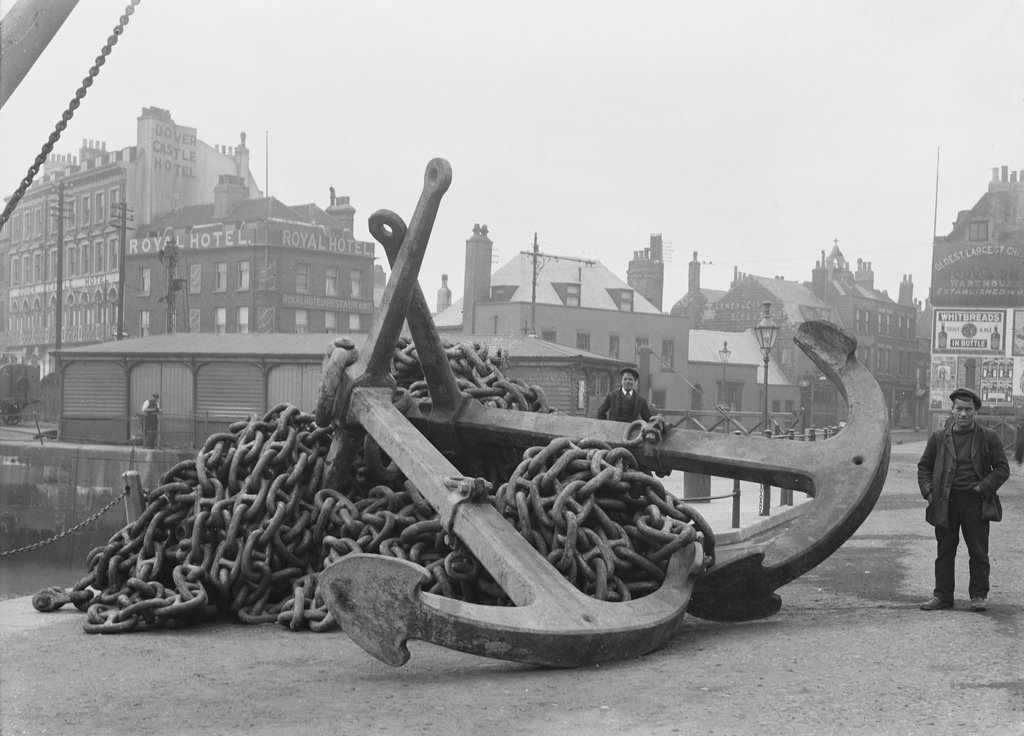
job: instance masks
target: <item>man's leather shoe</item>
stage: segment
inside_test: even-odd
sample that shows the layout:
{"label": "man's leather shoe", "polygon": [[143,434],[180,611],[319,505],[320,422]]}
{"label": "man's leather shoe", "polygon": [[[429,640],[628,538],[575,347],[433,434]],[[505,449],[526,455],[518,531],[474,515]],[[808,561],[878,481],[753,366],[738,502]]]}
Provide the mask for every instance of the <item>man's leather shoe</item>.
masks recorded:
{"label": "man's leather shoe", "polygon": [[920,609],[928,611],[949,609],[953,607],[953,603],[949,601],[943,601],[937,597],[933,597],[919,606]]}
{"label": "man's leather shoe", "polygon": [[987,610],[987,602],[986,598],[982,597],[975,597],[971,599],[970,606],[970,610],[977,612],[982,612]]}

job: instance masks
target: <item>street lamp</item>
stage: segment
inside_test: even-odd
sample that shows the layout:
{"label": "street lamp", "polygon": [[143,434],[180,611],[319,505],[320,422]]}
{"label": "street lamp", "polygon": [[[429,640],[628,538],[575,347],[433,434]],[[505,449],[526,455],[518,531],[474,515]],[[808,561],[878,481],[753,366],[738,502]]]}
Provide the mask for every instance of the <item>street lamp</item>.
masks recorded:
{"label": "street lamp", "polygon": [[724,408],[727,393],[726,392],[726,365],[730,359],[731,353],[727,346],[727,341],[723,341],[723,347],[719,350],[719,354],[722,365],[722,380],[719,395],[719,406]]}
{"label": "street lamp", "polygon": [[[764,435],[769,438],[771,434],[768,417],[768,377],[769,357],[780,328],[770,317],[771,302],[766,300],[763,304],[764,309],[762,319],[754,328],[755,336],[764,358],[763,430]],[[766,516],[770,514],[770,486],[763,484],[761,494],[759,515]]]}

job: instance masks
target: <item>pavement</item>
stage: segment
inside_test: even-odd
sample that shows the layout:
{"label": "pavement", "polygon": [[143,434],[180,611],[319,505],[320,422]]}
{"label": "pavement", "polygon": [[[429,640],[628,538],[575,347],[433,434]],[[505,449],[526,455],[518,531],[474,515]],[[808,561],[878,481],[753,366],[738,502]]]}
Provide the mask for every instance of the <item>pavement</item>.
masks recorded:
{"label": "pavement", "polygon": [[[854,535],[824,562],[778,590],[783,609],[766,619],[730,624],[687,617],[679,633],[659,649],[639,658],[570,670],[545,669],[473,656],[413,641],[409,663],[394,669],[370,657],[342,633],[293,632],[275,624],[248,626],[221,619],[187,628],[108,636],[85,635],[82,614],[72,610],[36,614],[27,597],[0,601],[0,734],[139,733],[184,734],[508,734],[512,736],[607,734],[807,735],[824,733],[917,736],[964,734],[1024,735],[1024,545],[1020,543],[1024,512],[1024,468],[1014,465],[1002,492],[1005,520],[992,529],[993,588],[987,613],[971,613],[965,600],[967,567],[963,551],[958,562],[956,609],[922,613],[917,605],[930,596],[935,542],[916,484],[916,463],[925,443],[895,439],[886,483],[874,509]],[[731,499],[719,499],[698,506],[719,535],[731,525]],[[745,483],[740,495],[743,530],[766,521],[757,516],[758,486]],[[782,520],[800,509],[779,508],[773,493],[773,519]]]}

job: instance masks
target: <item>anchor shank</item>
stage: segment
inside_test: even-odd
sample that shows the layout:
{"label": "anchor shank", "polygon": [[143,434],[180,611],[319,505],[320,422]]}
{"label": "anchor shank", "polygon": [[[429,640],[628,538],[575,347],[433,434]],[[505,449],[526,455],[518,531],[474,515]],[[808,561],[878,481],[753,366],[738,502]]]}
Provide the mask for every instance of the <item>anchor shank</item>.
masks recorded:
{"label": "anchor shank", "polygon": [[438,512],[442,521],[471,551],[518,606],[529,605],[539,596],[565,600],[566,589],[574,590],[540,554],[485,500],[462,500],[455,496],[446,480],[461,477],[459,470],[421,435],[391,403],[389,392],[382,389],[358,388],[353,391],[352,411],[358,416],[364,428],[399,467]]}
{"label": "anchor shank", "polygon": [[[448,361],[443,344],[432,319],[429,307],[418,282],[414,282],[407,319],[430,395],[433,415],[449,417],[455,409],[461,397],[454,373]],[[394,268],[407,230],[406,225],[400,216],[388,210],[379,210],[369,217],[369,231],[384,249],[390,265]]]}
{"label": "anchor shank", "polygon": [[433,159],[428,165],[425,173],[424,186],[390,278],[386,286],[373,328],[367,338],[366,345],[371,346],[370,356],[364,360],[361,356],[358,373],[363,373],[372,380],[377,381],[389,373],[395,346],[408,312],[414,288],[418,283],[418,276],[427,245],[442,197],[450,185],[452,176],[450,163],[442,159]]}

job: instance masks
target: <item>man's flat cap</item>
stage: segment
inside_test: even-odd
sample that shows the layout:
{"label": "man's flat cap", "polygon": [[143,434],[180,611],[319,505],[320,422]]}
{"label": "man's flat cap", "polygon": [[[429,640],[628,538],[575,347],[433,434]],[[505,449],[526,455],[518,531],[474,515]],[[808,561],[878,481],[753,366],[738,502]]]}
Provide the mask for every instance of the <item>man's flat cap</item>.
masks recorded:
{"label": "man's flat cap", "polygon": [[955,402],[957,399],[970,400],[974,405],[975,409],[979,409],[982,405],[982,401],[979,395],[972,390],[964,387],[961,387],[954,390],[949,396],[951,402]]}

